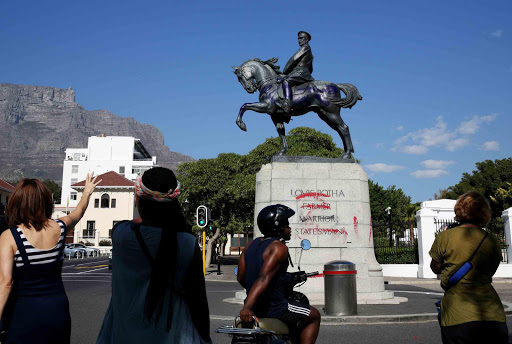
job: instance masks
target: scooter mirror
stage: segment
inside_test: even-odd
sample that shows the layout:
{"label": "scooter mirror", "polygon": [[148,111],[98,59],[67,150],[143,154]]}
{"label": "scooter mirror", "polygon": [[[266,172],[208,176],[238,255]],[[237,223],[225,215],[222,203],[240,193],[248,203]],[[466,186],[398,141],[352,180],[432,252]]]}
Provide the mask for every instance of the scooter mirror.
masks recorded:
{"label": "scooter mirror", "polygon": [[300,245],[303,250],[309,250],[311,247],[311,242],[309,240],[305,239],[302,240]]}
{"label": "scooter mirror", "polygon": [[238,266],[234,268],[234,273],[236,277],[238,274]]}

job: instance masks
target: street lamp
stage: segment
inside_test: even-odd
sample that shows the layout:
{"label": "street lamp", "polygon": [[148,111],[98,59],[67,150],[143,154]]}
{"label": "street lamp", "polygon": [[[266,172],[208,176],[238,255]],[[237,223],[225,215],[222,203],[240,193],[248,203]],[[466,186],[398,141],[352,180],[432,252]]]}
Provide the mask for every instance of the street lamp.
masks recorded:
{"label": "street lamp", "polygon": [[390,213],[391,207],[388,206],[385,210],[387,212],[388,216],[388,220],[389,238],[389,247],[392,247],[393,245],[392,233],[391,220],[391,211]]}
{"label": "street lamp", "polygon": [[186,199],[182,202],[183,209],[185,212],[189,212],[188,211],[190,205],[190,201],[189,203],[188,199]]}

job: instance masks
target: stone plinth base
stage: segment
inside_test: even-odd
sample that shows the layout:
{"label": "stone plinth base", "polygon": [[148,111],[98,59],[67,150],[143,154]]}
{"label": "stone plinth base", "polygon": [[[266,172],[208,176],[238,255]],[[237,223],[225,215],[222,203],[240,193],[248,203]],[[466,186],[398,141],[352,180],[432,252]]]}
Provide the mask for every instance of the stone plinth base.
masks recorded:
{"label": "stone plinth base", "polygon": [[[301,269],[307,272],[317,271],[322,274],[325,263],[335,260],[346,260],[356,264],[357,274],[357,289],[358,303],[383,303],[383,300],[403,300],[404,298],[394,298],[393,292],[385,291],[381,265],[375,259],[371,221],[367,175],[359,164],[340,162],[334,159],[330,162],[324,159],[320,162],[275,162],[263,166],[256,176],[255,233],[254,237],[261,236],[256,223],[256,217],[260,210],[266,206],[278,203],[291,207],[296,213],[290,220],[292,231],[292,238],[287,244],[295,267],[288,267],[290,272],[297,271],[300,253],[300,243],[303,238],[311,241],[312,249],[302,252]],[[324,281],[322,276],[310,279],[296,290],[305,293],[313,304],[324,304]]]}

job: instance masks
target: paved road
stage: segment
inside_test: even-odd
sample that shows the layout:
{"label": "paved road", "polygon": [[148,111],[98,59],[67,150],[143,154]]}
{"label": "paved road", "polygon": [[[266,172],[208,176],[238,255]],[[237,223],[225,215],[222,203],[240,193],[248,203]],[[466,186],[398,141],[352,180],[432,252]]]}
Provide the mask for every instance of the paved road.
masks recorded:
{"label": "paved road", "polygon": [[[66,261],[63,270],[63,278],[70,303],[72,322],[72,344],[88,344],[95,343],[110,297],[110,287],[111,275],[107,265],[109,261],[104,257]],[[421,343],[436,344],[441,342],[439,327],[436,321],[428,321],[416,323],[397,323],[358,325],[322,325],[318,343],[342,343],[346,344],[381,343],[403,344],[401,343]],[[207,281],[207,290],[210,308],[213,343],[230,343],[230,337],[214,333],[214,329],[231,323],[230,319],[239,312],[240,306],[223,303],[222,299],[233,296],[235,291],[241,290],[238,284],[232,281]],[[409,297],[409,302],[407,306],[413,308],[416,303],[424,302],[426,307],[430,307],[431,300],[427,298],[420,298],[418,292],[440,292],[439,287],[435,284],[419,286],[389,285],[385,287],[394,290],[402,290],[404,296]],[[503,283],[495,286],[501,296],[505,301],[512,302],[512,284]],[[360,311],[369,312],[376,312],[376,308],[382,308],[379,312],[385,311],[385,306],[373,306],[369,305]],[[507,321],[508,325],[512,330],[512,317],[508,316]]]}

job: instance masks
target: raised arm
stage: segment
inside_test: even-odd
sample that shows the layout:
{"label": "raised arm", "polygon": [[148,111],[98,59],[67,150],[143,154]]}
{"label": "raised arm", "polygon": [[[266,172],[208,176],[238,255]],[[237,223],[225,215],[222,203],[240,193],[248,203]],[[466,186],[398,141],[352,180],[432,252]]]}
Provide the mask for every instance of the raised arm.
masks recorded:
{"label": "raised arm", "polygon": [[88,174],[87,173],[85,185],[82,196],[75,210],[67,216],[60,218],[66,225],[67,229],[73,228],[80,220],[83,216],[88,206],[89,200],[91,195],[95,188],[102,180],[97,181],[97,176],[94,176],[94,173]]}
{"label": "raised arm", "polygon": [[10,231],[6,230],[3,234],[0,235],[0,319],[2,318],[3,312],[12,287],[12,274],[14,259],[15,250],[13,249],[16,245]]}
{"label": "raised arm", "polygon": [[243,308],[240,313],[240,317],[242,321],[248,322],[252,320],[252,316],[254,316],[252,309],[256,303],[259,297],[268,287],[270,282],[277,274],[282,264],[286,262],[288,255],[288,249],[285,244],[277,241],[268,246],[263,255],[264,262],[259,275],[252,287],[247,297]]}

